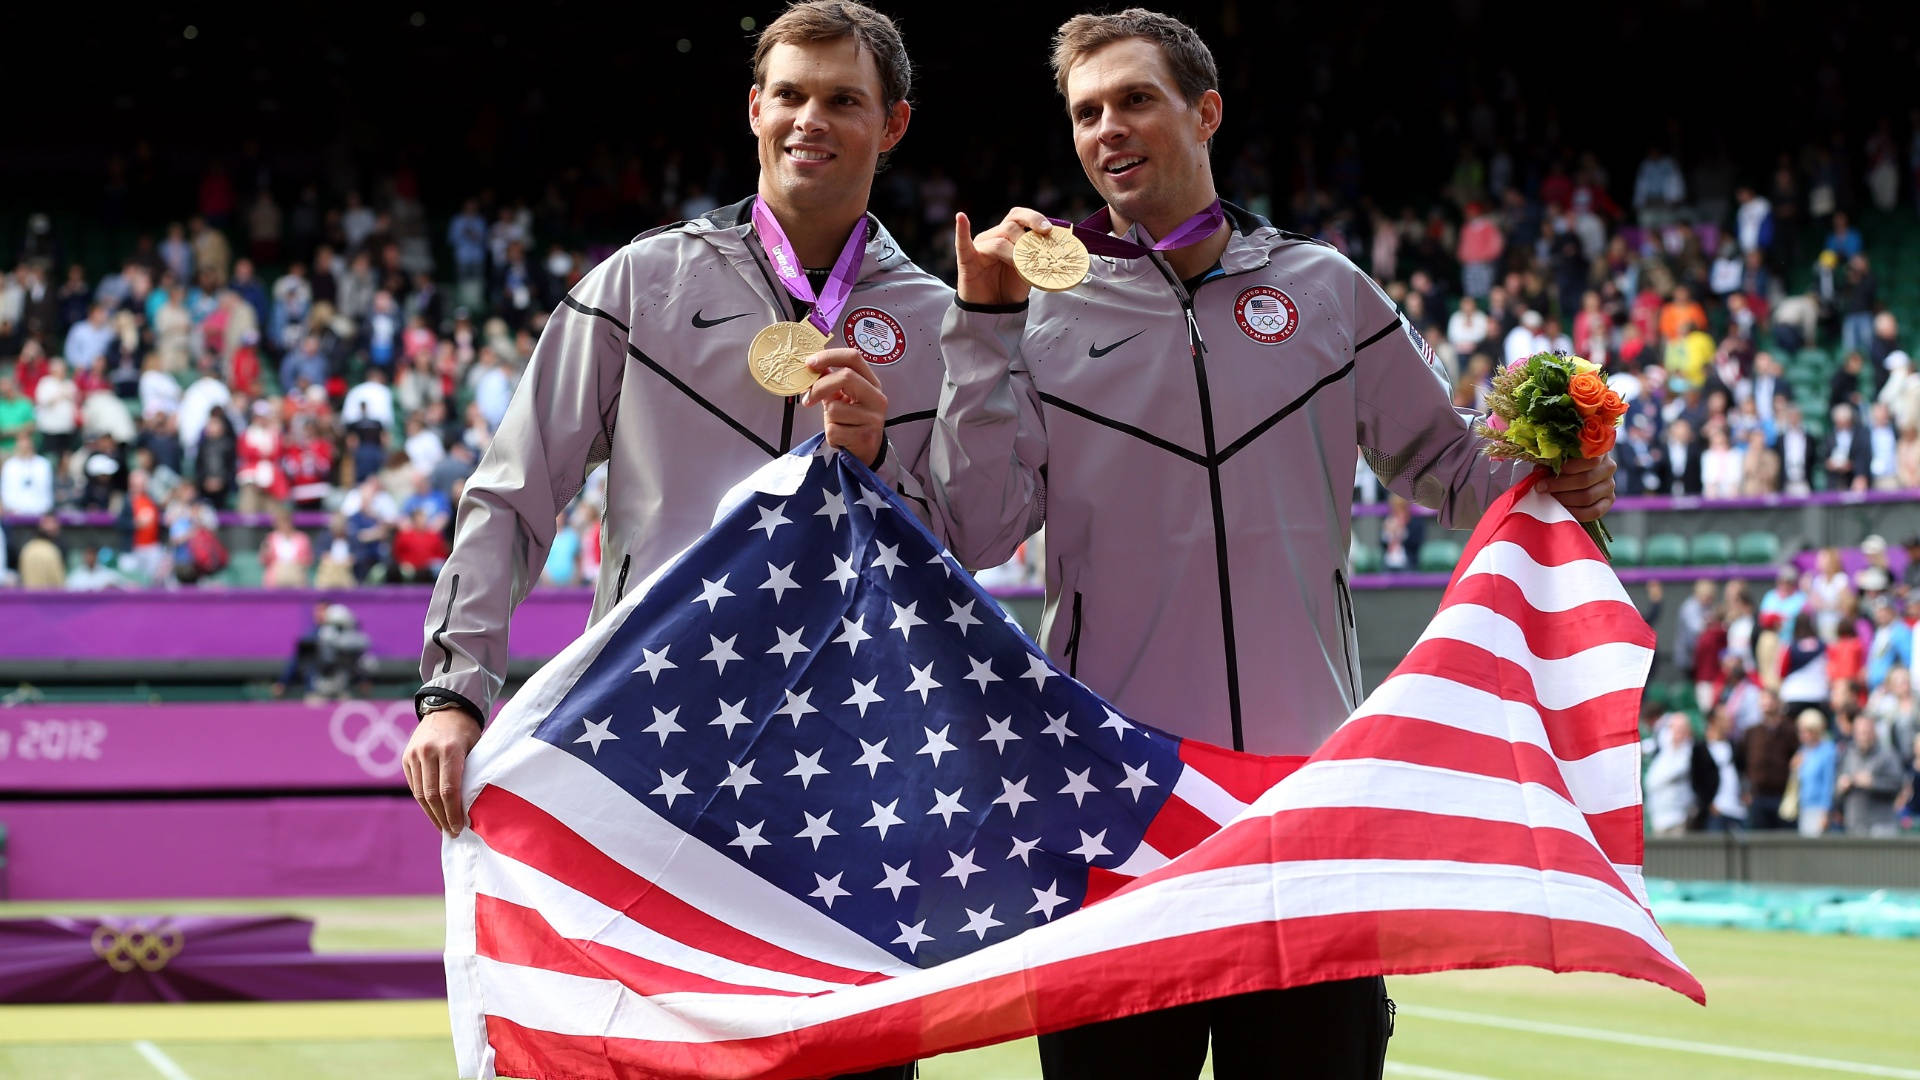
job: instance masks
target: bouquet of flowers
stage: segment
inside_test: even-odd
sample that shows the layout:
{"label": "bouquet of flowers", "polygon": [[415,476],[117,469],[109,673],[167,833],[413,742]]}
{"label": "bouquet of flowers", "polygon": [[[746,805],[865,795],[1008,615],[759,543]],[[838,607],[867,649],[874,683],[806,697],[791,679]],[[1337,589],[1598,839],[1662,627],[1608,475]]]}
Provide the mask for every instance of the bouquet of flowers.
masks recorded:
{"label": "bouquet of flowers", "polygon": [[[1487,453],[1498,459],[1527,461],[1553,469],[1557,473],[1568,460],[1600,458],[1613,448],[1619,423],[1628,406],[1600,377],[1598,365],[1580,357],[1555,353],[1538,353],[1496,375],[1488,401],[1490,417],[1475,428],[1488,442]],[[1609,541],[1613,538],[1601,520],[1583,524],[1605,558],[1610,560]]]}

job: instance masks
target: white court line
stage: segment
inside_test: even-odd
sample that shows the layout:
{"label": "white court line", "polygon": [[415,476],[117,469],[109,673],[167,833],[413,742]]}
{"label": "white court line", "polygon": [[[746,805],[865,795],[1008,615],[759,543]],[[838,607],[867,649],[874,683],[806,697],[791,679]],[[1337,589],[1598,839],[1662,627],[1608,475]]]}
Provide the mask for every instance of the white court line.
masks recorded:
{"label": "white court line", "polygon": [[1400,1005],[1398,1011],[1400,1015],[1621,1044],[1869,1076],[1897,1078],[1901,1080],[1920,1080],[1920,1070],[1761,1050],[1726,1045],[1635,1034],[1567,1025],[1520,1020],[1494,1015],[1429,1007]]}
{"label": "white court line", "polygon": [[1388,1061],[1385,1067],[1386,1074],[1392,1076],[1404,1076],[1422,1080],[1493,1080],[1493,1078],[1472,1074]]}
{"label": "white court line", "polygon": [[192,1080],[191,1076],[167,1055],[151,1042],[146,1040],[138,1040],[131,1044],[135,1050],[167,1080]]}

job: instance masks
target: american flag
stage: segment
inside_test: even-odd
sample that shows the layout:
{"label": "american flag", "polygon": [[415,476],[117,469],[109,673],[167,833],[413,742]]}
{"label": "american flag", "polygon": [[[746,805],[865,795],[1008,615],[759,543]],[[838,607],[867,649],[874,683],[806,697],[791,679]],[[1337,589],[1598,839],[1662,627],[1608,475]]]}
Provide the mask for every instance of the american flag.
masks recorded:
{"label": "american flag", "polygon": [[531,680],[475,747],[465,785],[473,826],[443,848],[449,900],[448,994],[463,1077],[816,1077],[866,1069],[1208,997],[1366,975],[1505,965],[1618,972],[1703,997],[1652,919],[1642,886],[1637,707],[1653,637],[1578,525],[1554,502],[1522,484],[1486,515],[1432,625],[1395,673],[1311,759],[1266,758],[1181,740],[1121,714],[1054,665],[872,474],[845,456],[806,448],[765,467],[727,497],[711,531]]}

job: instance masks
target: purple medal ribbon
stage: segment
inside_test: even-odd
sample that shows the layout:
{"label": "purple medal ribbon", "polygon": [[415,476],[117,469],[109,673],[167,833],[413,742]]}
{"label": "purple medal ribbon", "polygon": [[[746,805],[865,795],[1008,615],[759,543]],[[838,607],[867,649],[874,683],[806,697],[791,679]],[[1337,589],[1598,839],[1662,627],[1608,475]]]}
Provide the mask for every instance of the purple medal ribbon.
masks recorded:
{"label": "purple medal ribbon", "polygon": [[1060,218],[1047,218],[1055,224],[1069,227],[1091,253],[1114,258],[1135,259],[1146,255],[1152,251],[1165,251],[1192,245],[1211,235],[1226,218],[1222,204],[1217,198],[1212,204],[1175,227],[1169,234],[1149,247],[1111,234],[1111,209],[1105,206],[1081,223],[1075,224]]}
{"label": "purple medal ribbon", "polygon": [[817,298],[805,271],[792,251],[789,241],[771,211],[767,210],[763,201],[756,198],[751,211],[754,224],[761,243],[785,288],[797,299],[814,306],[806,319],[829,338],[856,280],[869,229],[869,224],[865,216],[851,233],[827,281]]}

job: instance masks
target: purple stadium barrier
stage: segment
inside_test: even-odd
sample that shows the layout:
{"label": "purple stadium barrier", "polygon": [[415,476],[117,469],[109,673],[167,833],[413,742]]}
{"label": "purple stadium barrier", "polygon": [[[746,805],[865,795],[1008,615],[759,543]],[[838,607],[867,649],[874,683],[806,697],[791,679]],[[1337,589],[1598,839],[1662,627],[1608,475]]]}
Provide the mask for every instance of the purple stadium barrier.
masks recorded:
{"label": "purple stadium barrier", "polygon": [[311,948],[312,921],[288,916],[224,917],[158,916],[104,919],[60,918],[0,920],[0,1003],[60,1003],[437,998],[445,995],[444,961],[438,954],[315,954]]}

